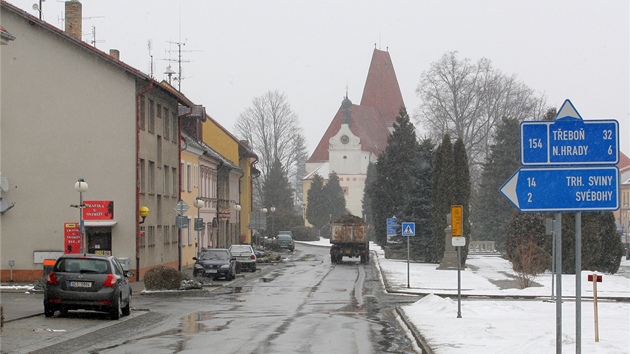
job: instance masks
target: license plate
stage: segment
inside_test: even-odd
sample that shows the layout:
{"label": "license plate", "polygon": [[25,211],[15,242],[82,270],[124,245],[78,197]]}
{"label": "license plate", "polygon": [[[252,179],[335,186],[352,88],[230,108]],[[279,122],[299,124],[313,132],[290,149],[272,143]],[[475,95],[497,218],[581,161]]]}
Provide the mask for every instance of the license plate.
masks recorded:
{"label": "license plate", "polygon": [[217,273],[217,270],[215,269],[209,269],[211,270],[206,270],[206,273]]}
{"label": "license plate", "polygon": [[69,284],[70,287],[77,287],[84,288],[88,288],[92,286],[92,282],[80,281],[70,281]]}
{"label": "license plate", "polygon": [[347,254],[350,254],[351,253],[350,250],[345,250],[346,255]]}

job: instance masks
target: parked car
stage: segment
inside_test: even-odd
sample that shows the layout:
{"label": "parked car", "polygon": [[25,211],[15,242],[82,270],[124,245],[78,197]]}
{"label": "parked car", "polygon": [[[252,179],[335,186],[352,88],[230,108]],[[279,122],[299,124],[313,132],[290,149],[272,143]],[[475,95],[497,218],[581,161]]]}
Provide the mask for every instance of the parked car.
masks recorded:
{"label": "parked car", "polygon": [[46,317],[52,317],[57,310],[63,314],[70,310],[82,309],[109,313],[112,320],[120,319],[121,314],[126,316],[130,314],[132,291],[127,278],[135,275],[130,271],[124,272],[121,264],[115,257],[90,254],[65,254],[58,258],[52,270],[48,275],[44,293],[44,313]]}
{"label": "parked car", "polygon": [[236,262],[240,264],[241,269],[245,268],[250,270],[252,272],[256,271],[257,262],[257,258],[252,247],[249,245],[232,245],[229,249],[230,253],[236,258]]}
{"label": "parked car", "polygon": [[211,277],[215,280],[223,277],[227,280],[231,280],[235,278],[236,270],[236,258],[232,255],[228,249],[204,249],[200,252],[198,257],[192,257],[196,261],[193,270],[193,276],[204,276]]}
{"label": "parked car", "polygon": [[280,248],[285,248],[292,252],[293,252],[295,247],[293,237],[288,234],[279,234],[277,238],[280,244]]}

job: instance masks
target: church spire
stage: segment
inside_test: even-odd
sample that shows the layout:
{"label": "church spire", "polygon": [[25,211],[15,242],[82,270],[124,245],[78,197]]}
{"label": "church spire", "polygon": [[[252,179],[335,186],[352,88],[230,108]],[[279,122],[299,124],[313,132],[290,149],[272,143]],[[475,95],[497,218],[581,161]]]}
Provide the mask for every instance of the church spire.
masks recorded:
{"label": "church spire", "polygon": [[346,95],[343,101],[342,102],[342,106],[343,112],[341,124],[346,124],[350,127],[351,123],[351,119],[352,103],[349,99],[348,96],[347,87],[346,90]]}

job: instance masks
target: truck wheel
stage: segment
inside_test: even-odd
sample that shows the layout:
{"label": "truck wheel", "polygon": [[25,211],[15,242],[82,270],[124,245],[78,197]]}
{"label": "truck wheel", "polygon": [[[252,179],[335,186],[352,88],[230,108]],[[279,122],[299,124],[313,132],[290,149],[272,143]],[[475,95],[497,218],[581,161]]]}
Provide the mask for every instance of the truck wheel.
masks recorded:
{"label": "truck wheel", "polygon": [[365,254],[362,254],[360,257],[360,263],[362,264],[366,264],[367,262],[366,258],[367,258]]}
{"label": "truck wheel", "polygon": [[332,255],[331,253],[331,263],[334,263],[332,264],[336,263],[336,259],[335,255]]}

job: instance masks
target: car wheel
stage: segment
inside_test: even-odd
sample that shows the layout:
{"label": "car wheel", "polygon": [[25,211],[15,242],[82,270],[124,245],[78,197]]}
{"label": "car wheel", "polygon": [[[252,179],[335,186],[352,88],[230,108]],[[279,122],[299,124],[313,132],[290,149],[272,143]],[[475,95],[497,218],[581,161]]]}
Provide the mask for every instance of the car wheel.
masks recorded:
{"label": "car wheel", "polygon": [[122,307],[121,311],[123,316],[127,316],[130,315],[131,303],[132,299],[132,295],[130,292],[128,299],[128,301],[125,307]]}
{"label": "car wheel", "polygon": [[55,310],[49,306],[45,305],[44,306],[44,311],[45,317],[52,317],[54,314]]}
{"label": "car wheel", "polygon": [[117,296],[110,310],[110,316],[111,320],[117,320],[120,318],[121,310],[121,300],[120,296],[121,295]]}
{"label": "car wheel", "polygon": [[253,271],[251,272],[256,272],[257,269],[256,264],[254,264],[251,269]]}

